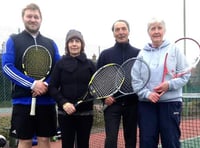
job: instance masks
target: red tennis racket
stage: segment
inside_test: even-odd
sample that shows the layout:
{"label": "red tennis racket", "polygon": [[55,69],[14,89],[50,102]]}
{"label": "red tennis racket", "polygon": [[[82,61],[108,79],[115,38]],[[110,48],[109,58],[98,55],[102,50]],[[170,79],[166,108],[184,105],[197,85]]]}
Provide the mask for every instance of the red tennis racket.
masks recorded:
{"label": "red tennis racket", "polygon": [[173,78],[171,79],[180,77],[184,75],[192,72],[192,70],[196,68],[200,60],[200,45],[195,39],[187,37],[183,37],[185,38],[181,38],[175,41],[175,45],[180,51],[180,55],[184,55],[185,60],[181,61],[181,63],[177,63],[176,68],[176,70],[174,71],[167,69],[171,66],[168,64],[172,63],[173,65],[173,62],[166,62],[168,61],[169,53],[166,53],[164,63],[164,67],[162,81],[163,83],[165,80],[166,75],[172,76],[170,77]]}

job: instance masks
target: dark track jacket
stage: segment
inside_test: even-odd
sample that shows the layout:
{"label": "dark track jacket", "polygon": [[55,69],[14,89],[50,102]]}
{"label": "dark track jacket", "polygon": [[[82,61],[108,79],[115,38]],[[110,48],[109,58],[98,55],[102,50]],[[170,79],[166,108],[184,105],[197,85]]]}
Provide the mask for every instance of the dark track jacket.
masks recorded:
{"label": "dark track jacket", "polygon": [[[106,49],[102,51],[97,62],[97,68],[99,68],[107,64],[112,63],[116,63],[120,65],[125,61],[130,58],[135,57],[137,56],[140,50],[132,46],[128,43],[120,43],[116,42],[114,46],[110,48]],[[135,95],[130,95],[122,97],[116,100],[116,103],[120,103],[125,105],[129,105],[134,103],[138,101],[138,96],[134,94]],[[122,95],[119,92],[114,95],[115,96]]]}

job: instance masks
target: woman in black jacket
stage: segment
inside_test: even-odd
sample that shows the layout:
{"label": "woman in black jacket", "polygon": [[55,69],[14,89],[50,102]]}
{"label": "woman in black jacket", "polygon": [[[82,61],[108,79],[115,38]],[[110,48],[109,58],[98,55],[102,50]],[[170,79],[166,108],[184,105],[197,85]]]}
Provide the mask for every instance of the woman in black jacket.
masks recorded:
{"label": "woman in black jacket", "polygon": [[90,80],[91,76],[92,76],[96,69],[94,64],[91,60],[87,59],[85,52],[84,54],[84,49],[85,43],[82,35],[80,31],[74,30],[69,30],[69,31],[66,37],[66,45],[65,49],[66,53],[59,62],[58,61],[53,71],[51,76],[51,80],[49,86],[49,91],[52,97],[54,97],[57,103],[58,107],[58,117],[59,127],[61,128],[62,144],[62,148],[74,148],[75,135],[77,137],[76,141],[79,148],[89,148],[89,141],[90,133],[93,121],[93,102],[82,103],[76,107],[74,105],[87,91],[88,84]]}

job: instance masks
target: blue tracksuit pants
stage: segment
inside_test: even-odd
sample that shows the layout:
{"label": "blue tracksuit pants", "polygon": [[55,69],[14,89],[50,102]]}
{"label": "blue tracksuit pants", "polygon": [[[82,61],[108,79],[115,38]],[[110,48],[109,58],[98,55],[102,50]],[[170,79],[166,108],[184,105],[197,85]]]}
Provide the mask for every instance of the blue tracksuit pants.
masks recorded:
{"label": "blue tracksuit pants", "polygon": [[162,143],[162,148],[180,148],[180,142],[179,142],[181,134],[180,129],[180,121],[182,105],[182,102],[169,102],[157,103],[143,102],[139,102],[138,105],[138,120],[140,136],[140,148],[158,148],[159,138],[160,136],[161,145]]}

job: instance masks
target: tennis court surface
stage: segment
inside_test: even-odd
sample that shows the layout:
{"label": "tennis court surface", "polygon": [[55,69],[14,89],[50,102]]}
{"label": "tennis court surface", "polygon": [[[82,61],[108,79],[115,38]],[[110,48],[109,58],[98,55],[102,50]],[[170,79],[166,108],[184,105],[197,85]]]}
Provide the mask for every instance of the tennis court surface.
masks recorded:
{"label": "tennis court surface", "polygon": [[[181,148],[200,148],[200,94],[192,93],[188,93],[190,94],[184,94],[183,108],[182,112],[181,131],[182,132],[181,139]],[[90,148],[102,148],[104,147],[104,143],[105,135],[103,117],[102,106],[97,103],[94,108],[95,108],[94,126],[93,127],[90,139]],[[118,148],[124,148],[123,130],[121,129],[120,129],[118,137]],[[53,142],[52,143],[52,148],[61,148],[61,144],[60,139],[59,141]],[[137,148],[139,148],[139,144],[137,144]],[[161,147],[162,146],[158,147],[161,148]],[[139,137],[138,140],[139,142]]]}

